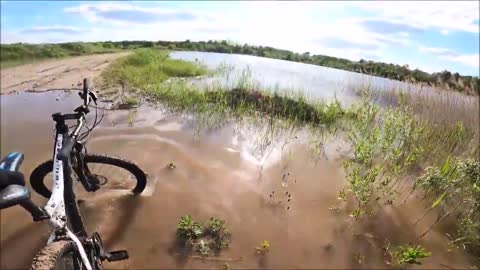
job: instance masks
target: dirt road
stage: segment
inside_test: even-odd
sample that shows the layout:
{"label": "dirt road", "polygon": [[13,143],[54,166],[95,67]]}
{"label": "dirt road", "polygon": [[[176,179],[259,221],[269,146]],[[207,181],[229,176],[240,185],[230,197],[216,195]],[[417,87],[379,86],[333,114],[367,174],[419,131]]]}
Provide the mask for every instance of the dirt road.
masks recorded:
{"label": "dirt road", "polygon": [[100,74],[102,70],[108,66],[112,61],[126,55],[130,52],[120,52],[122,53],[91,55],[70,58],[49,60],[37,63],[24,65],[12,68],[1,70],[1,94],[5,94],[17,91],[31,90],[38,91],[49,89],[60,89],[76,87],[81,82],[83,78],[88,78],[92,79]]}

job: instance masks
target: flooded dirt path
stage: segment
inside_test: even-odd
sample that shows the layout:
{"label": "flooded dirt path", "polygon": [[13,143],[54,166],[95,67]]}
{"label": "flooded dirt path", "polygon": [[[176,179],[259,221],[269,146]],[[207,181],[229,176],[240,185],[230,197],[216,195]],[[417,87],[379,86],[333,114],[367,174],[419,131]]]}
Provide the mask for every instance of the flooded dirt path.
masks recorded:
{"label": "flooded dirt path", "polygon": [[27,90],[36,91],[40,91],[50,89],[57,89],[80,88],[83,78],[93,78],[100,74],[102,70],[108,66],[112,61],[126,55],[130,52],[120,52],[122,53],[103,54],[91,55],[60,59],[45,60],[38,63],[28,64],[2,70],[0,83],[1,87],[1,94],[6,94],[11,92]]}
{"label": "flooded dirt path", "polygon": [[[252,143],[249,135],[233,134],[228,127],[195,139],[194,130],[189,124],[149,107],[143,107],[135,111],[109,111],[101,126],[95,130],[88,143],[89,153],[105,153],[134,161],[148,173],[149,181],[145,194],[139,197],[132,197],[122,190],[112,189],[88,195],[79,190],[79,198],[83,200],[81,208],[89,232],[98,231],[108,248],[129,250],[130,260],[105,264],[108,269],[222,269],[226,262],[233,268],[254,269],[385,268],[390,267],[384,263],[384,238],[389,238],[392,244],[406,244],[426,227],[411,225],[421,214],[413,201],[401,207],[390,207],[358,226],[351,227],[352,221],[337,198],[345,180],[340,160],[323,158],[315,162],[307,146],[292,142],[290,154],[281,156],[273,154],[263,160],[263,167],[251,153],[245,152],[245,144]],[[59,111],[68,112],[78,104],[77,94],[55,91],[40,94],[28,93],[1,97],[1,156],[13,150],[25,152],[25,160],[21,168],[27,178],[34,167],[50,157],[53,140],[53,125],[49,114]],[[33,223],[28,214],[18,207],[1,210],[1,269],[27,268],[36,251],[44,245],[49,234],[49,227],[44,223]],[[179,256],[175,243],[176,226],[179,218],[188,213],[196,220],[204,223],[212,215],[224,219],[232,235],[230,247],[214,260],[204,260]],[[469,268],[472,264],[465,255],[457,251],[448,252],[444,235],[434,231],[420,242],[432,253],[432,257],[425,259],[422,265],[414,267],[428,269]],[[270,252],[263,257],[255,254],[255,248],[264,240],[270,241]],[[43,204],[46,200],[33,193],[33,200]],[[172,160],[177,168],[171,169],[166,166]],[[326,153],[336,153],[334,147]]]}

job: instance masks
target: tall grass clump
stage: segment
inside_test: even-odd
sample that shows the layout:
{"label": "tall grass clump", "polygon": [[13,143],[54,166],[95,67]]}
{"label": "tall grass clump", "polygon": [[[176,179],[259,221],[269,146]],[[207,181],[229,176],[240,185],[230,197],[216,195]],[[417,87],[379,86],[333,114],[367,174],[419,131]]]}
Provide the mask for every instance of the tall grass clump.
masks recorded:
{"label": "tall grass clump", "polygon": [[154,87],[159,84],[172,77],[189,77],[202,75],[206,74],[206,70],[202,65],[181,60],[170,59],[167,52],[153,49],[138,49],[131,55],[117,60],[102,73],[102,77],[106,87],[115,87],[120,86],[129,90],[137,89],[142,90]]}
{"label": "tall grass clump", "polygon": [[371,92],[372,100],[388,107],[408,106],[413,112],[416,118],[420,121],[424,121],[428,123],[422,143],[425,147],[425,163],[432,162],[437,165],[441,165],[449,155],[458,156],[465,155],[470,156],[480,154],[480,148],[479,144],[480,136],[480,110],[478,97],[466,96],[456,92],[440,91],[433,89],[413,88],[408,91],[396,89],[387,89]]}
{"label": "tall grass clump", "polygon": [[[351,123],[346,134],[353,147],[353,159],[344,162],[344,167],[347,174],[347,190],[354,196],[358,205],[351,215],[358,217],[363,214],[370,213],[379,203],[386,204],[392,204],[398,191],[396,187],[400,178],[408,173],[424,150],[420,143],[425,124],[415,120],[411,109],[407,107],[382,109],[377,105],[369,100],[369,93],[366,92],[360,103],[354,105],[350,108],[354,113],[355,117]],[[347,192],[342,192],[341,197],[346,199]]]}
{"label": "tall grass clump", "polygon": [[[419,110],[414,103],[413,93],[406,94],[401,92],[395,99],[389,94],[369,91],[367,88],[362,94],[362,101],[350,109],[356,111],[356,116],[349,129],[348,135],[353,147],[354,157],[344,163],[347,176],[347,188],[340,194],[345,200],[350,193],[358,204],[351,215],[357,217],[370,213],[384,205],[394,204],[400,198],[409,199],[414,192],[422,197],[417,206],[424,207],[424,214],[416,223],[420,222],[428,215],[436,215],[436,220],[419,238],[425,235],[442,222],[450,219],[454,225],[448,229],[452,243],[479,255],[480,223],[479,210],[480,200],[480,169],[478,145],[478,122],[474,126],[475,116],[461,117],[459,113],[449,115],[440,109],[435,109],[436,113]],[[377,105],[378,97],[393,99],[395,103]],[[442,108],[446,111],[454,110],[451,100],[447,108]],[[470,104],[470,108],[475,108],[474,103],[462,101],[462,105]],[[434,100],[434,102],[448,102],[448,98],[442,101]]]}

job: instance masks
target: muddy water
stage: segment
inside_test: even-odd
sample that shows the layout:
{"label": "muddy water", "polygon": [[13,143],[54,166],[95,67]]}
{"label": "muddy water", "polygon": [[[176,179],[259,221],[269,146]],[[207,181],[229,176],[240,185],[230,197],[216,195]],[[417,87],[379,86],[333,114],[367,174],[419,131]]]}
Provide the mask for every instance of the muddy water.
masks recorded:
{"label": "muddy water", "polygon": [[[214,269],[223,268],[226,261],[232,268],[342,268],[385,268],[383,246],[386,237],[394,244],[407,244],[427,226],[413,226],[412,222],[422,214],[414,202],[395,208],[387,208],[371,219],[353,227],[351,219],[344,210],[346,206],[339,203],[337,196],[345,181],[340,161],[324,158],[314,162],[308,149],[301,144],[291,143],[291,155],[280,155],[274,150],[267,156],[259,156],[249,152],[252,137],[248,134],[235,135],[229,127],[194,139],[194,129],[188,124],[158,110],[143,106],[133,114],[127,111],[109,111],[101,125],[90,138],[88,148],[90,153],[103,153],[124,157],[139,164],[149,174],[149,181],[145,194],[139,197],[131,197],[124,190],[114,189],[87,195],[79,191],[79,197],[85,200],[80,206],[89,232],[98,230],[108,248],[129,250],[130,260],[105,264],[108,269],[128,269],[191,268]],[[67,112],[78,104],[77,95],[57,91],[40,94],[23,94],[1,97],[1,156],[10,151],[23,151],[26,156],[22,168],[27,177],[35,166],[51,156],[51,145],[53,141],[53,127],[50,114],[58,111]],[[50,230],[46,224],[34,223],[22,209],[16,207],[1,211],[1,269],[27,268],[35,252],[46,242]],[[232,234],[231,246],[212,261],[180,256],[175,246],[175,230],[179,217],[188,213],[197,221],[207,221],[211,215],[225,219]],[[447,252],[444,235],[434,231],[422,240],[421,244],[434,253],[419,268],[471,267],[471,263],[466,256],[456,251]],[[271,243],[270,252],[264,257],[256,255],[254,250],[264,239]],[[32,199],[42,203],[46,201],[34,194]],[[169,169],[166,165],[173,160],[176,169]],[[335,156],[336,147],[325,152]]]}

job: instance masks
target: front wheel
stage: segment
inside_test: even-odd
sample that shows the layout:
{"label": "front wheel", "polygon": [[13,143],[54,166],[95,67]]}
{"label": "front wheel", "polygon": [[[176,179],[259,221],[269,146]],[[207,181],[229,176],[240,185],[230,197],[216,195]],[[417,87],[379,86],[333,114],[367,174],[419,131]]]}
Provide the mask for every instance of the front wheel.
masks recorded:
{"label": "front wheel", "polygon": [[[145,189],[147,180],[146,181],[147,175],[136,165],[129,161],[114,157],[103,155],[88,154],[84,156],[85,170],[89,170],[91,177],[95,178],[100,184],[104,184],[108,182],[111,187],[116,188],[123,188],[126,186],[135,194],[139,194]],[[53,177],[46,177],[53,171],[53,160],[49,160],[36,167],[32,172],[30,178],[30,184],[35,191],[46,198],[50,198],[51,194],[51,191],[45,183]]]}
{"label": "front wheel", "polygon": [[84,268],[80,255],[77,251],[75,245],[73,241],[60,240],[52,243],[48,245],[39,251],[35,256],[32,262],[30,270],[46,270],[44,269],[53,270],[80,270]]}

